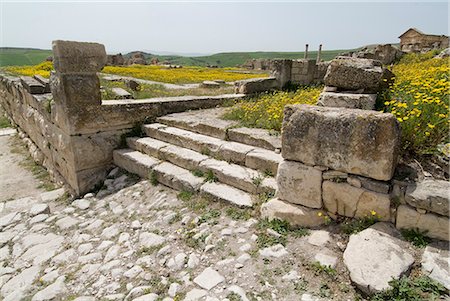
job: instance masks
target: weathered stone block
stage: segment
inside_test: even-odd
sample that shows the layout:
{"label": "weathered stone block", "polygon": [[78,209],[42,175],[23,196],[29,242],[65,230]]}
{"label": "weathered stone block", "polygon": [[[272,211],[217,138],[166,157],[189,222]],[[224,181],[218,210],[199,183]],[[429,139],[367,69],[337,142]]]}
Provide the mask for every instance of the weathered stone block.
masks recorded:
{"label": "weathered stone block", "polygon": [[374,110],[377,96],[376,94],[362,94],[340,93],[326,92],[322,92],[319,97],[317,104],[321,106],[328,107],[336,107],[357,109],[370,110]]}
{"label": "weathered stone block", "polygon": [[25,76],[23,76],[20,78],[22,86],[27,90],[25,91],[27,91],[32,94],[41,94],[45,93],[45,86],[39,82],[35,79],[31,77]]}
{"label": "weathered stone block", "polygon": [[264,203],[261,207],[261,217],[266,218],[270,220],[275,219],[279,219],[287,221],[290,225],[300,227],[316,227],[324,224],[325,222],[324,215],[323,211],[289,203],[276,198]]}
{"label": "weathered stone block", "polygon": [[268,78],[260,78],[238,81],[235,83],[236,89],[236,93],[249,94],[263,92],[279,88],[279,85],[275,77],[270,77]]}
{"label": "weathered stone block", "polygon": [[[51,76],[51,84],[54,97],[71,109],[78,109],[80,106],[82,110],[87,106],[101,106],[101,100],[100,83],[99,79],[95,73],[89,74],[70,74],[60,74],[57,76],[53,74]],[[81,112],[73,115],[85,115]]]}
{"label": "weathered stone block", "polygon": [[299,204],[305,206],[313,208],[322,208],[322,194],[321,190],[322,180],[322,172],[312,167],[296,162],[284,160],[279,164],[277,176],[277,180],[278,188],[277,197],[282,200],[295,204]]}
{"label": "weathered stone block", "polygon": [[430,237],[448,241],[450,240],[449,233],[450,225],[450,221],[448,217],[431,213],[427,213],[423,214],[419,212],[413,208],[407,205],[400,205],[397,210],[396,227],[400,229],[418,229],[421,231],[426,231],[425,235]]}
{"label": "weathered stone block", "polygon": [[323,184],[323,191],[322,193],[324,206],[329,212],[343,216],[359,218],[371,215],[373,210],[377,216],[379,216],[382,221],[390,221],[390,200],[389,195],[377,193],[352,186],[346,183],[338,183],[329,181],[325,181]]}
{"label": "weathered stone block", "polygon": [[365,93],[375,93],[379,88],[383,74],[383,70],[381,62],[375,60],[346,57],[338,57],[331,62],[324,79],[327,86],[334,86],[339,88],[342,90],[358,90],[363,89]]}
{"label": "weathered stone block", "polygon": [[450,184],[448,181],[436,180],[425,180],[417,184],[408,186],[405,197],[406,202],[413,207],[423,209],[446,216],[450,216],[449,208],[450,200]]}
{"label": "weathered stone block", "polygon": [[95,73],[100,71],[105,66],[107,59],[106,53],[104,45],[96,43],[92,43],[56,40],[52,42],[53,56],[53,63],[55,70],[61,73],[78,73],[82,72],[87,73]]}
{"label": "weathered stone block", "polygon": [[34,75],[33,78],[35,79],[43,85],[44,85],[44,93],[48,93],[52,92],[50,90],[49,79],[44,77],[40,75]]}
{"label": "weathered stone block", "polygon": [[338,108],[334,108],[303,105],[289,105],[285,107],[282,134],[282,154],[285,159],[302,162],[310,166],[318,165],[328,167],[332,169],[365,176],[379,180],[391,180],[397,163],[400,138],[400,127],[394,115],[372,111]]}
{"label": "weathered stone block", "polygon": [[289,59],[275,59],[271,61],[271,76],[275,77],[279,85],[279,87],[284,87],[291,79],[291,70],[293,61]]}

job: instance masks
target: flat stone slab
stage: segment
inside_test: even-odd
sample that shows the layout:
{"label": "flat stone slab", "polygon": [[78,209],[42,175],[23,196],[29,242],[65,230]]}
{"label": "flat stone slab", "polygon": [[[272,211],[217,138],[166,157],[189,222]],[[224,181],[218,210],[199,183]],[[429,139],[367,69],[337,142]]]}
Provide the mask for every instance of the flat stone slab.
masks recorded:
{"label": "flat stone slab", "polygon": [[262,92],[273,90],[279,88],[279,84],[276,78],[274,77],[270,77],[266,78],[258,78],[243,80],[235,82],[235,89],[236,93],[249,94],[257,93]]}
{"label": "flat stone slab", "polygon": [[46,93],[46,91],[45,86],[35,79],[31,77],[25,76],[20,77],[20,78],[22,86],[31,94],[42,94]]}
{"label": "flat stone slab", "polygon": [[129,137],[126,139],[128,147],[134,150],[136,150],[153,157],[158,158],[160,157],[160,152],[159,152],[161,148],[169,146],[170,144],[159,140],[148,137],[139,138],[135,137]]}
{"label": "flat stone slab", "polygon": [[17,132],[17,130],[13,128],[3,128],[5,129],[0,129],[0,136],[11,136],[16,134]]}
{"label": "flat stone slab", "polygon": [[157,181],[167,186],[175,189],[180,191],[184,190],[194,192],[198,191],[203,183],[203,178],[197,177],[193,175],[190,171],[183,168],[177,166],[168,162],[164,162],[154,167],[153,172],[155,173]]}
{"label": "flat stone slab", "polygon": [[408,251],[409,244],[405,241],[399,238],[400,234],[391,224],[385,223],[378,223],[362,231],[357,234],[351,235],[346,249],[343,255],[344,262],[350,273],[350,277],[353,283],[364,292],[368,294],[372,294],[390,288],[389,281],[399,278],[408,271],[414,262],[414,258]]}
{"label": "flat stone slab", "polygon": [[441,242],[439,243],[435,243],[426,247],[422,256],[421,262],[422,268],[422,272],[427,275],[432,279],[440,283],[450,291],[450,255],[448,242]]}
{"label": "flat stone slab", "polygon": [[210,290],[226,279],[215,270],[210,267],[208,267],[199,275],[193,280],[196,284],[203,288],[203,289]]}
{"label": "flat stone slab", "polygon": [[332,107],[347,108],[369,110],[374,110],[377,94],[358,94],[344,93],[326,92],[322,92],[319,97],[317,105],[327,107]]}
{"label": "flat stone slab", "polygon": [[400,139],[400,126],[395,116],[391,114],[363,110],[314,106],[308,105],[286,105],[284,112],[282,143],[282,154],[285,159],[304,163],[311,166],[324,166],[334,170],[360,175],[379,180],[391,180],[397,163]]}
{"label": "flat stone slab", "polygon": [[268,130],[263,129],[240,127],[242,128],[234,128],[228,130],[228,138],[230,141],[234,141],[249,145],[250,145],[271,150],[281,149],[281,137],[273,134]]}
{"label": "flat stone slab", "polygon": [[115,150],[113,153],[114,163],[118,166],[130,172],[138,175],[142,178],[148,178],[151,171],[154,166],[160,163],[160,161],[156,159],[141,153],[141,152],[130,149],[122,149],[120,150]]}
{"label": "flat stone slab", "polygon": [[449,212],[450,202],[450,182],[441,180],[426,180],[407,187],[405,198],[406,202],[413,207],[422,209],[446,216],[450,216],[450,210]]}
{"label": "flat stone slab", "polygon": [[117,88],[112,88],[111,90],[115,95],[115,99],[133,99],[132,93],[131,95],[128,91],[124,90],[126,89],[115,87]]}
{"label": "flat stone slab", "polygon": [[225,140],[227,133],[227,129],[233,127],[239,123],[236,121],[220,119],[221,117],[229,108],[212,108],[214,109],[196,110],[171,114],[157,118],[158,122],[166,125],[180,128],[202,134]]}
{"label": "flat stone slab", "polygon": [[206,195],[216,200],[223,201],[241,207],[253,207],[253,200],[251,195],[243,191],[227,185],[219,183],[206,183],[201,186],[200,190],[202,194]]}
{"label": "flat stone slab", "polygon": [[290,225],[294,226],[303,227],[316,227],[324,224],[325,220],[323,215],[323,211],[289,203],[276,198],[268,201],[261,206],[261,217],[266,218],[270,220],[275,219],[279,219],[287,221]]}

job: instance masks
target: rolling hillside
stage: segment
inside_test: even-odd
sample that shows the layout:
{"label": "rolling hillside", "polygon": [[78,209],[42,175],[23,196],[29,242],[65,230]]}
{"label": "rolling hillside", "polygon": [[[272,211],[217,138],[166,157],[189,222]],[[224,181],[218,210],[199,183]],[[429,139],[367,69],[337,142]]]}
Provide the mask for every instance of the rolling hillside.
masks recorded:
{"label": "rolling hillside", "polygon": [[15,65],[19,66],[26,65],[34,65],[40,63],[46,59],[47,57],[52,55],[52,51],[50,50],[35,49],[25,48],[0,48],[0,66],[11,66]]}
{"label": "rolling hillside", "polygon": [[[246,60],[261,58],[265,59],[278,58],[286,58],[290,59],[303,58],[304,52],[229,52],[227,53],[219,53],[207,56],[194,57],[190,57],[171,55],[155,55],[148,53],[143,53],[147,60],[156,57],[161,62],[167,61],[172,64],[190,66],[198,66],[217,65],[221,67],[234,67],[243,64]],[[52,54],[50,50],[33,49],[23,48],[0,48],[0,66],[11,66],[34,65],[43,61]],[[340,53],[346,52],[350,50],[330,50],[322,52],[322,60],[331,60]],[[308,57],[315,58],[318,53],[313,50]],[[125,57],[130,57],[132,52],[125,55]]]}

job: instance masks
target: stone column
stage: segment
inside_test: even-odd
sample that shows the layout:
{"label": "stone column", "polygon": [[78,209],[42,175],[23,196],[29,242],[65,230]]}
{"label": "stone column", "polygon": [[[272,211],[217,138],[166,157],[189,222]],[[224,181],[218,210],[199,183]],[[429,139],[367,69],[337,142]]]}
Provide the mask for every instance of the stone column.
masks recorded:
{"label": "stone column", "polygon": [[304,59],[307,59],[308,57],[308,50],[309,46],[307,43],[305,46]]}
{"label": "stone column", "polygon": [[66,41],[57,40],[52,42],[53,54],[53,62],[55,70],[51,75],[50,81],[54,104],[51,113],[56,126],[62,130],[59,139],[58,151],[53,151],[52,157],[57,169],[63,176],[73,191],[77,195],[87,192],[100,180],[104,177],[106,171],[103,166],[98,166],[98,145],[103,146],[104,142],[93,144],[89,136],[83,136],[79,129],[80,125],[90,121],[88,116],[93,115],[102,118],[98,113],[101,103],[100,83],[97,73],[105,66],[107,59],[104,44]]}
{"label": "stone column", "polygon": [[321,45],[320,43],[319,48],[316,61],[317,65],[321,60],[321,55],[322,47],[322,43]]}

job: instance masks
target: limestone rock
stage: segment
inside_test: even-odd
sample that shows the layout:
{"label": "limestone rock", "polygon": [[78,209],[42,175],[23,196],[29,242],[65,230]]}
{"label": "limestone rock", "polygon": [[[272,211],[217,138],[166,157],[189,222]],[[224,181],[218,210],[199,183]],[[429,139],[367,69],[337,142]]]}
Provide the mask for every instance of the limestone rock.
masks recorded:
{"label": "limestone rock", "polygon": [[387,223],[377,223],[371,227],[351,236],[346,249],[343,255],[344,263],[347,267],[350,273],[351,280],[356,284],[359,289],[368,294],[375,293],[390,288],[388,283],[392,278],[397,279],[409,270],[414,261],[413,257],[408,251],[408,243],[398,238],[400,233],[391,225]]}
{"label": "limestone rock", "polygon": [[345,183],[338,183],[330,181],[323,181],[323,200],[326,210],[334,214],[338,214],[342,216],[361,218],[371,215],[373,211],[383,221],[390,221],[390,200],[389,195],[372,192],[362,188],[358,188]]}
{"label": "limestone rock", "polygon": [[319,97],[317,105],[326,107],[330,107],[349,108],[353,109],[374,110],[377,94],[362,94],[342,93],[326,92],[322,92]]}
{"label": "limestone rock", "polygon": [[322,214],[322,211],[298,205],[295,205],[275,198],[265,203],[261,207],[261,216],[270,220],[275,219],[279,219],[284,220],[288,222],[293,226],[308,227],[315,227],[324,224],[325,222],[324,218],[320,216]]}
{"label": "limestone rock", "polygon": [[104,45],[96,43],[77,42],[57,40],[52,42],[53,56],[53,64],[56,71],[63,73],[90,72],[94,73],[100,71],[106,63],[107,59],[106,53]]}
{"label": "limestone rock", "polygon": [[214,287],[225,280],[225,278],[216,271],[210,267],[208,267],[199,275],[193,280],[196,284],[205,289],[208,290],[212,289]]}
{"label": "limestone rock", "polygon": [[450,253],[448,243],[435,243],[435,244],[427,246],[424,251],[421,262],[422,266],[422,271],[432,279],[440,283],[444,286],[450,291]]}
{"label": "limestone rock", "polygon": [[337,87],[343,90],[362,90],[366,93],[376,93],[381,83],[383,72],[381,62],[375,60],[345,57],[339,57],[334,59],[329,66],[324,79],[326,86],[332,86]]}
{"label": "limestone rock", "polygon": [[40,301],[51,300],[55,300],[62,297],[67,291],[67,288],[64,282],[65,278],[64,276],[61,276],[52,284],[48,286],[34,295],[32,299],[32,301]]}
{"label": "limestone rock", "polygon": [[139,235],[139,243],[141,247],[151,248],[162,244],[165,242],[165,238],[162,236],[149,232],[144,232]]}
{"label": "limestone rock", "polygon": [[327,266],[333,268],[335,268],[338,260],[336,256],[327,254],[327,253],[320,252],[315,255],[314,260],[318,262],[323,266]]}
{"label": "limestone rock", "polygon": [[31,208],[29,212],[30,216],[35,216],[41,214],[48,214],[50,213],[50,209],[48,205],[43,203],[38,203],[40,204],[34,204]]}
{"label": "limestone rock", "polygon": [[407,205],[400,205],[397,210],[396,225],[397,229],[418,229],[423,232],[426,232],[426,236],[443,240],[450,241],[450,221],[448,217],[435,214],[431,213],[420,213],[413,208]]}
{"label": "limestone rock", "polygon": [[405,198],[406,202],[413,207],[422,209],[446,216],[450,216],[450,210],[449,212],[450,202],[450,182],[441,180],[425,180],[423,181],[407,187]]}
{"label": "limestone rock", "polygon": [[322,180],[322,172],[312,167],[297,162],[284,160],[279,165],[277,179],[278,188],[277,197],[282,200],[292,203],[314,208],[322,208],[322,194],[321,190]]}
{"label": "limestone rock", "polygon": [[282,154],[284,159],[301,162],[311,166],[324,166],[339,171],[360,175],[379,180],[391,180],[397,163],[400,138],[400,128],[397,120],[394,115],[372,111],[340,108],[321,107],[306,105],[286,105],[284,112],[282,143]]}
{"label": "limestone rock", "polygon": [[259,254],[264,257],[269,257],[278,258],[283,256],[288,255],[288,253],[284,246],[280,244],[279,244],[259,250]]}
{"label": "limestone rock", "polygon": [[25,269],[20,273],[14,277],[9,280],[6,284],[4,284],[0,291],[1,295],[5,298],[10,294],[16,291],[20,291],[24,292],[28,290],[31,286],[33,282],[38,276],[40,272],[40,266],[32,266],[32,267]]}
{"label": "limestone rock", "polygon": [[258,78],[239,81],[238,80],[235,84],[235,92],[237,93],[246,94],[250,94],[268,91],[271,90],[276,89],[279,87],[279,83],[277,82],[276,78],[272,77],[267,77],[269,78]]}
{"label": "limestone rock", "polygon": [[308,243],[310,243],[312,245],[321,247],[322,246],[329,242],[330,238],[330,234],[328,231],[322,230],[318,230],[314,231],[311,231],[310,235],[308,237]]}

